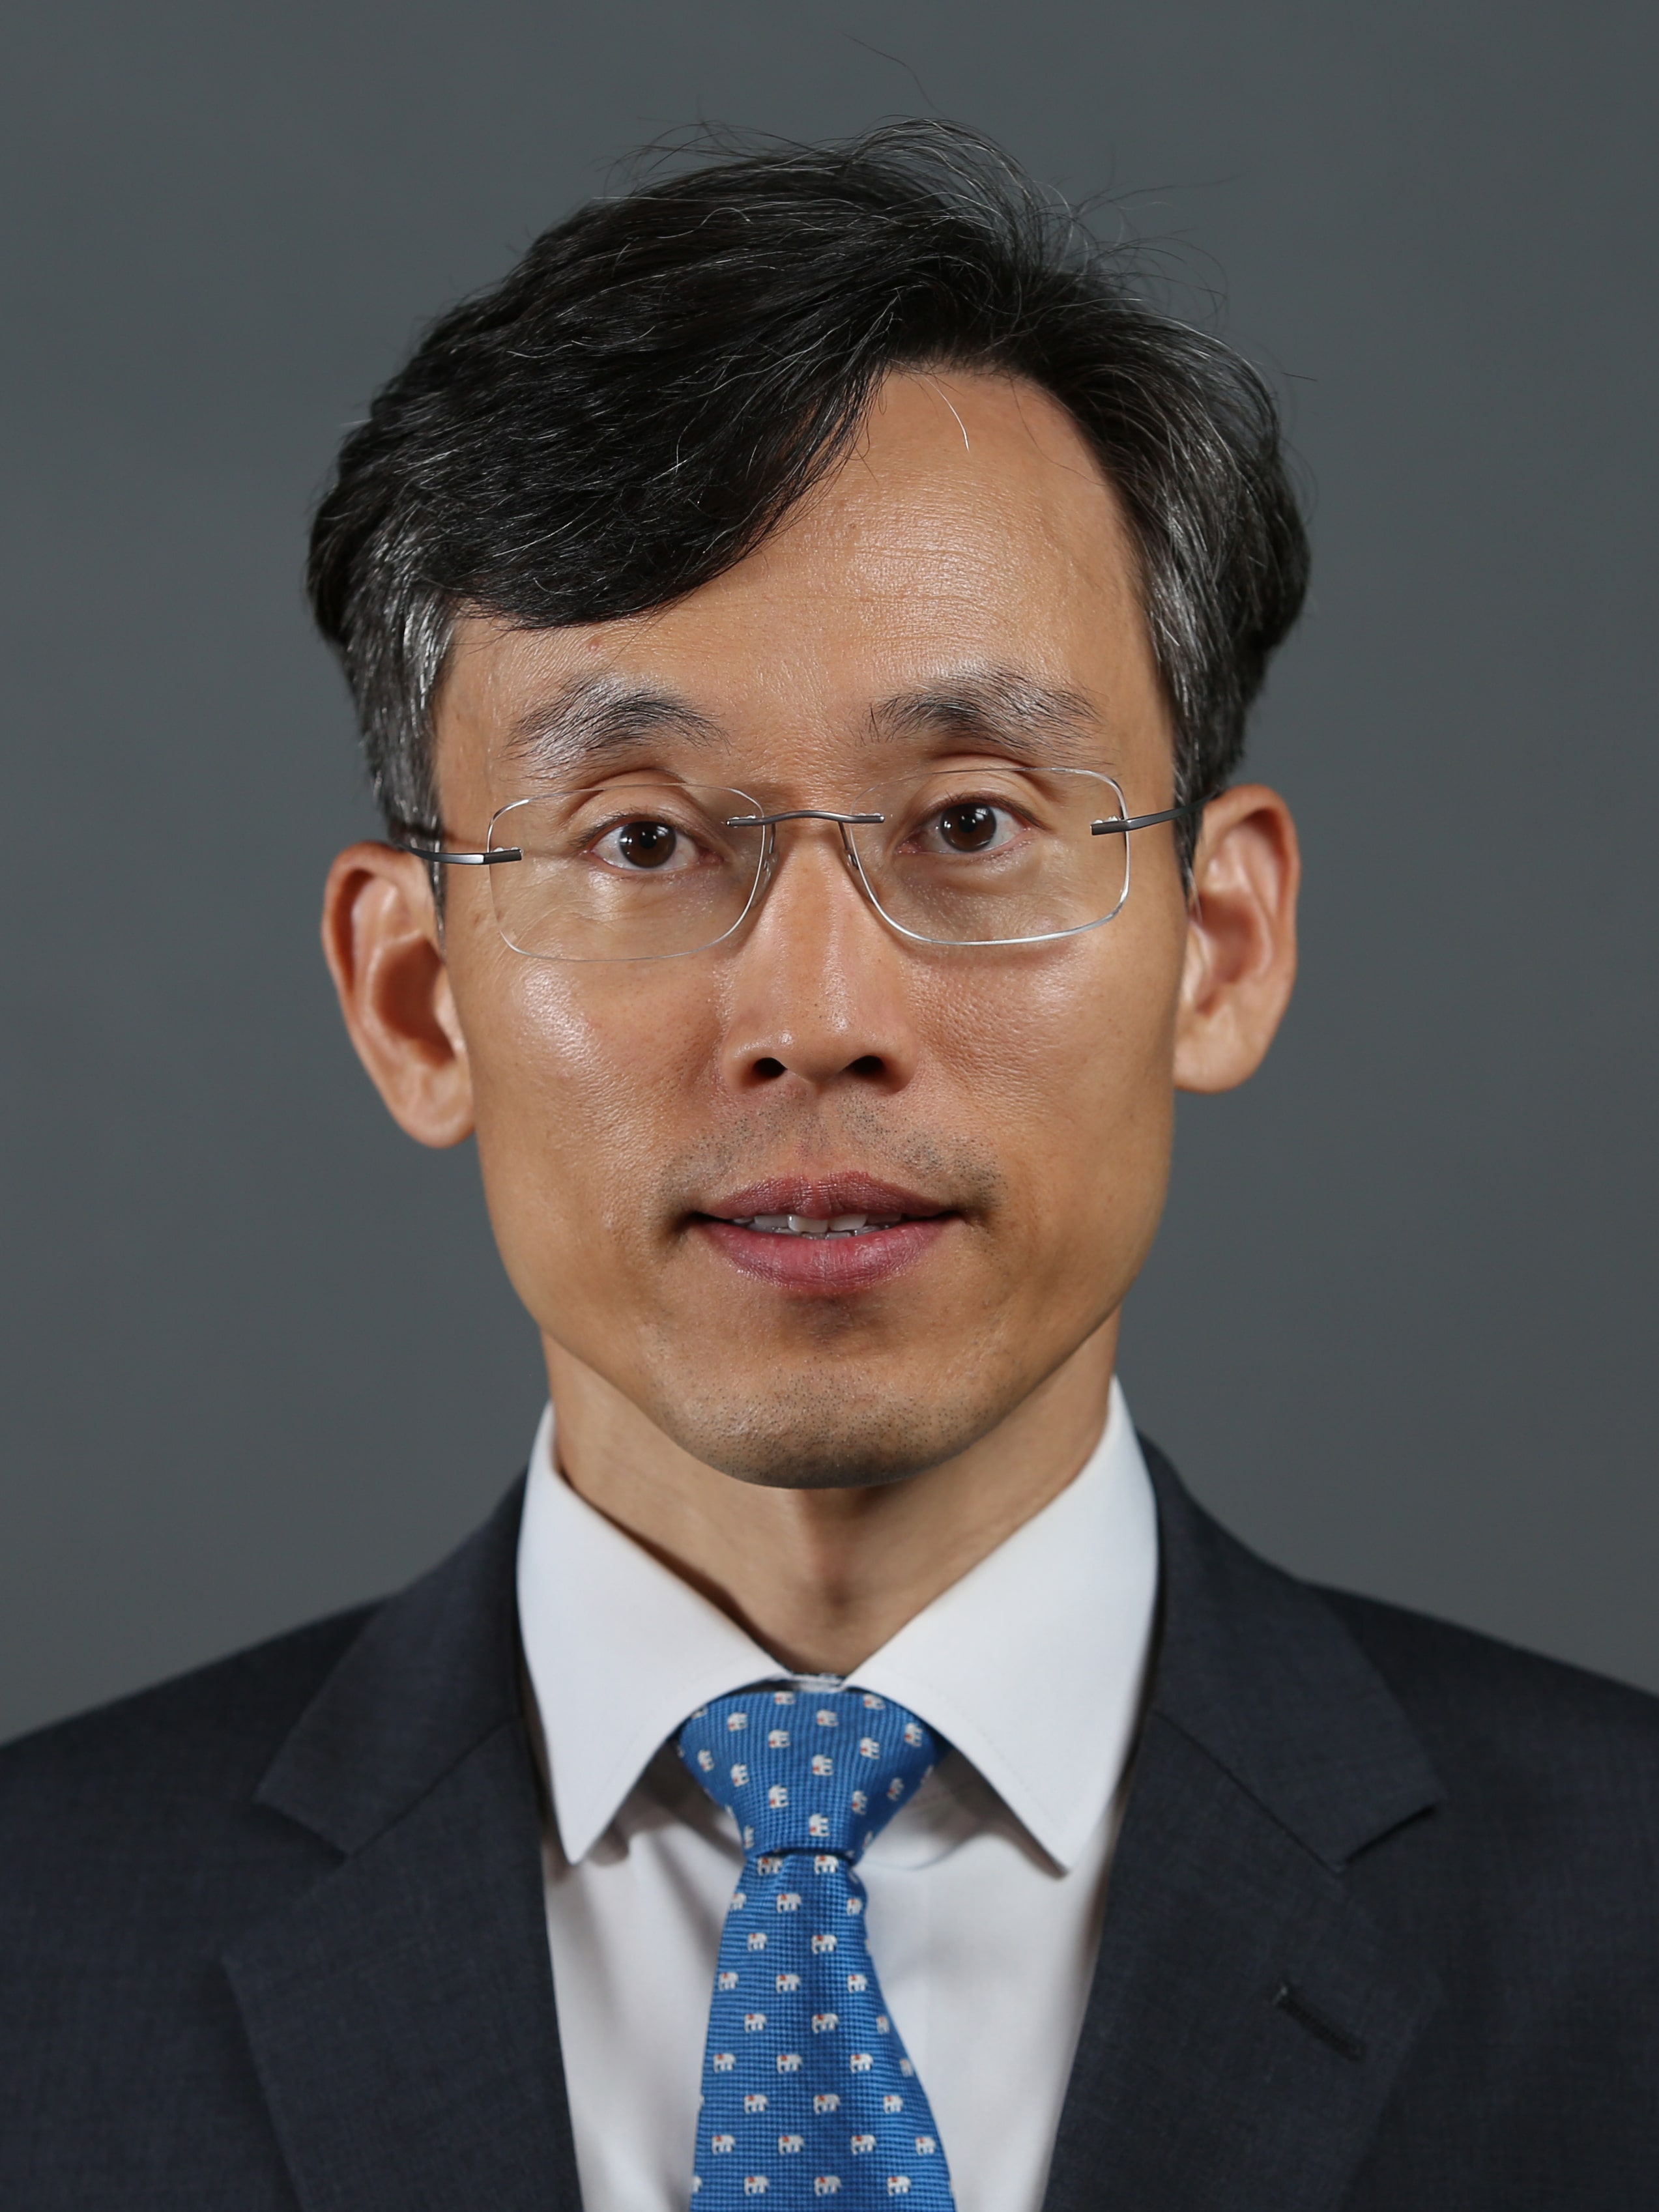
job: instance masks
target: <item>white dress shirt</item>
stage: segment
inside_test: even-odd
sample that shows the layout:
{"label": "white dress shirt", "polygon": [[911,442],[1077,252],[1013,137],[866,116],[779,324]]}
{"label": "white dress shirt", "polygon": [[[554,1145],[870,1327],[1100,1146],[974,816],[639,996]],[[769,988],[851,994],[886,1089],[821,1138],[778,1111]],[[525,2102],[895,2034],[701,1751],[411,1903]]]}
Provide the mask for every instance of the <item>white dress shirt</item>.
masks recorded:
{"label": "white dress shirt", "polygon": [[[916,1712],[954,1747],[863,1858],[871,1951],[883,1990],[929,2097],[960,2212],[1038,2212],[1096,1954],[1122,1777],[1139,1715],[1158,1580],[1156,1521],[1149,1480],[1123,1398],[1115,1382],[1107,1425],[1091,1459],[1060,1495],[908,1623],[849,1679]],[[744,1857],[734,1825],[680,1765],[673,1737],[692,1708],[755,1681],[789,1674],[725,1614],[578,1497],[556,1470],[550,1413],[532,1451],[517,1565],[524,1652],[543,1736],[552,1812],[545,1847],[547,1926],[584,2212],[686,2212],[708,2017],[722,1923]]]}

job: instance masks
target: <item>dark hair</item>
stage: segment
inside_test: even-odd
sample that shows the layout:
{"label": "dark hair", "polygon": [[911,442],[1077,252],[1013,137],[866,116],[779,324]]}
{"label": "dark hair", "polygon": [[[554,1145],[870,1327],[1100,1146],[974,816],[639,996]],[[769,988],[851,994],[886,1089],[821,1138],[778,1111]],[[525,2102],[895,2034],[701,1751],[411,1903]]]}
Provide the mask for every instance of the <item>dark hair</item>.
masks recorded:
{"label": "dark hair", "polygon": [[374,791],[387,816],[435,825],[430,709],[457,612],[473,609],[538,629],[653,611],[714,578],[751,551],[846,451],[883,376],[904,368],[980,368],[1026,378],[1064,404],[1091,442],[1125,506],[1138,547],[1144,605],[1176,727],[1176,798],[1210,796],[1242,757],[1244,714],[1304,593],[1308,554],[1270,395],[1257,374],[1219,342],[1150,305],[1122,254],[1102,247],[993,145],[955,125],[914,121],[885,125],[842,145],[721,149],[708,164],[584,206],[540,236],[503,281],[439,319],[345,443],[314,521],[307,581],[318,624],[339,651],[361,718]]}

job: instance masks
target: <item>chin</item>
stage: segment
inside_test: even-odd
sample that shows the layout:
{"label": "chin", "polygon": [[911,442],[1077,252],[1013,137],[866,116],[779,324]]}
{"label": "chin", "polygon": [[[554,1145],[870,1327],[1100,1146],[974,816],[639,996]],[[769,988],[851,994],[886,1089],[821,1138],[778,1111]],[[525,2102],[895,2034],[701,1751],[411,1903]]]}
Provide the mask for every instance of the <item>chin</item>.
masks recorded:
{"label": "chin", "polygon": [[729,1382],[678,1394],[654,1416],[675,1443],[700,1461],[733,1479],[760,1486],[794,1489],[870,1487],[898,1482],[959,1455],[999,1423],[1020,1395],[1017,1385],[1008,1395],[955,1389],[935,1371],[929,1392],[866,1388],[854,1399],[837,1380],[802,1376],[780,1383],[775,1375],[757,1382],[752,1391],[734,1391]]}

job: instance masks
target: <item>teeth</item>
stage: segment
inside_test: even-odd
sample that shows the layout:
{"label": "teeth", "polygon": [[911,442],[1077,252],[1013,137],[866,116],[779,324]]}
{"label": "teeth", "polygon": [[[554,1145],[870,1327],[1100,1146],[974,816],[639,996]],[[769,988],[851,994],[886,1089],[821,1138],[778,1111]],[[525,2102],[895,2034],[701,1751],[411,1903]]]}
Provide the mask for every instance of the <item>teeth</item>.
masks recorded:
{"label": "teeth", "polygon": [[902,1216],[874,1216],[863,1213],[850,1213],[827,1218],[793,1214],[758,1214],[734,1224],[762,1233],[812,1237],[849,1236],[896,1225]]}

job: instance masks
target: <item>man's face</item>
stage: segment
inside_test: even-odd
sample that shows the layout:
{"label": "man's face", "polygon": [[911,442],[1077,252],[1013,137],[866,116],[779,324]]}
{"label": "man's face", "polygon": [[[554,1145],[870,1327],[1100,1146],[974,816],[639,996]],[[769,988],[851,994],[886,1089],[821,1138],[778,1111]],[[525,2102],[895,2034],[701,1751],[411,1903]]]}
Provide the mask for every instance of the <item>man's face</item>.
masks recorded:
{"label": "man's face", "polygon": [[[830,823],[784,824],[759,908],[726,940],[685,957],[579,962],[526,957],[501,941],[484,869],[448,870],[445,945],[495,1231],[513,1282],[546,1337],[595,1370],[696,1458],[744,1480],[792,1486],[880,1483],[951,1458],[992,1429],[1113,1316],[1149,1249],[1165,1191],[1186,907],[1170,826],[1135,836],[1131,896],[1109,924],[1060,941],[984,950],[905,940],[871,910]],[[726,576],[653,617],[538,633],[464,622],[437,705],[442,817],[452,842],[476,845],[502,805],[557,787],[659,780],[735,787],[770,810],[850,807],[872,782],[946,763],[1043,760],[1109,773],[1136,814],[1171,804],[1171,738],[1118,503],[1069,416],[1033,388],[988,378],[902,376],[884,386],[852,458],[763,548]],[[902,1218],[857,1237],[784,1237],[737,1224],[754,1216]]]}

